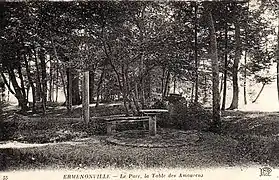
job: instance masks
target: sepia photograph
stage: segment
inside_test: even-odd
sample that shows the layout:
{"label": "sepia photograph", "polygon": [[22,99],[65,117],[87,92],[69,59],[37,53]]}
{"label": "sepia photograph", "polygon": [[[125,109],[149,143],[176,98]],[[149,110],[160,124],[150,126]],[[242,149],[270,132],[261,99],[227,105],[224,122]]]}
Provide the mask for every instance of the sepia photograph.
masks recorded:
{"label": "sepia photograph", "polygon": [[115,1],[0,1],[1,30],[0,38],[0,180],[31,179],[53,180],[76,179],[134,180],[141,179],[149,180],[224,179],[279,179],[279,0],[228,1]]}

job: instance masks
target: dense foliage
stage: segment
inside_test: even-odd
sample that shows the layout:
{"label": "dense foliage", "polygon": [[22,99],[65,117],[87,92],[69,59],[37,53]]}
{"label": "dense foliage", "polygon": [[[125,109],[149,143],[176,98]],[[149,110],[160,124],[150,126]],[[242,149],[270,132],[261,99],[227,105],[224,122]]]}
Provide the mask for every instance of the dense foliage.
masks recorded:
{"label": "dense foliage", "polygon": [[[166,101],[170,93],[182,93],[187,102],[196,104],[200,103],[204,105],[210,103],[213,107],[213,119],[216,127],[220,126],[220,106],[225,109],[226,99],[227,82],[232,80],[233,86],[233,99],[229,109],[238,109],[240,79],[243,80],[245,102],[247,103],[246,94],[246,81],[255,81],[264,85],[274,80],[271,74],[262,73],[269,68],[276,55],[275,41],[270,38],[276,34],[272,25],[273,19],[266,16],[267,10],[270,4],[262,3],[259,9],[257,3],[241,2],[136,2],[100,1],[96,2],[19,2],[1,3],[1,47],[0,59],[1,77],[8,90],[16,97],[23,113],[32,108],[33,113],[40,112],[47,113],[47,101],[57,101],[59,94],[59,90],[63,90],[67,106],[70,111],[73,104],[80,104],[82,88],[80,79],[82,71],[90,71],[90,102],[99,106],[100,102],[123,101],[126,113],[138,114],[139,109],[149,107],[156,101]],[[220,96],[223,101],[220,105]],[[212,97],[214,101],[208,101]]]}

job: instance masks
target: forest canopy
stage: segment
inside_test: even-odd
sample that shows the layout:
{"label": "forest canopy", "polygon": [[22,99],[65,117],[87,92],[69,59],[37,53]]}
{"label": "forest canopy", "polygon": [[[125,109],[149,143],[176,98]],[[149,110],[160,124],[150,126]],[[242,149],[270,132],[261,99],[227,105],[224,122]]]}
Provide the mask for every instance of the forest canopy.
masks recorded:
{"label": "forest canopy", "polygon": [[[96,1],[98,2],[13,2],[0,4],[1,12],[1,48],[0,53],[1,87],[5,88],[16,97],[23,113],[31,108],[33,112],[41,111],[45,114],[47,107],[47,102],[57,101],[59,88],[63,90],[68,108],[82,102],[81,93],[83,89],[81,83],[82,72],[89,72],[89,95],[90,103],[96,103],[97,107],[100,102],[123,101],[126,112],[131,111],[135,113],[157,101],[165,101],[171,93],[181,93],[191,103],[204,105],[209,102],[213,107],[213,119],[220,122],[220,109],[238,109],[240,85],[243,87],[245,104],[247,103],[246,86],[248,80],[252,80],[265,85],[273,81],[275,77],[267,73],[261,73],[270,68],[273,62],[278,62],[278,41],[275,21],[279,20],[278,5],[274,1],[244,2],[230,2],[226,1],[212,2],[196,2],[192,1],[162,2]],[[226,90],[228,86],[227,82],[232,82],[233,98],[230,106],[226,107]]]}

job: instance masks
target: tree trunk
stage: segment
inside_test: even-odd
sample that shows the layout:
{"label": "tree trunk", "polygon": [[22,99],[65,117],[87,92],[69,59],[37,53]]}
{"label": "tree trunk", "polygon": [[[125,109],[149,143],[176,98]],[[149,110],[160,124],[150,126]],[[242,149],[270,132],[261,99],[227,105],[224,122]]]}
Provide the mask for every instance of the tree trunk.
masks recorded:
{"label": "tree trunk", "polygon": [[18,84],[16,78],[16,76],[13,69],[8,69],[9,76],[11,80],[15,93],[15,97],[17,98],[19,105],[20,106],[22,111],[25,112],[28,110],[27,101],[23,95],[22,90]]}
{"label": "tree trunk", "polygon": [[42,90],[41,85],[40,70],[39,63],[38,52],[34,49],[35,58],[36,74],[36,92],[35,90],[36,94],[36,101],[40,101],[41,99],[41,92]]}
{"label": "tree trunk", "polygon": [[82,103],[81,96],[80,98],[79,83],[79,73],[75,70],[73,69],[71,70],[72,74],[72,104],[74,105],[78,105]]}
{"label": "tree trunk", "polygon": [[243,87],[244,99],[244,103],[246,106],[247,102],[247,94],[246,90],[247,78],[247,66],[246,68],[247,60],[247,51],[245,51],[244,62],[244,80]]}
{"label": "tree trunk", "polygon": [[164,87],[163,95],[164,99],[163,97],[164,100],[168,95],[168,89],[170,78],[170,72],[168,69],[167,72],[166,81]]}
{"label": "tree trunk", "polygon": [[[246,92],[247,88],[247,56],[248,50],[246,47],[244,53],[245,53],[244,60],[244,81],[243,85],[244,101],[245,106],[247,103],[247,90]],[[245,25],[246,25],[244,30],[245,34],[245,43],[249,44],[248,43],[247,32],[248,27],[247,26],[248,22],[246,22]],[[250,5],[248,0],[248,5],[247,16],[249,16],[249,9]]]}
{"label": "tree trunk", "polygon": [[100,99],[100,91],[103,80],[105,73],[105,66],[104,66],[102,71],[97,87],[96,97],[97,96],[96,102],[96,106],[94,107],[98,107],[100,102],[99,103]]}
{"label": "tree trunk", "polygon": [[[138,86],[136,82],[135,84],[135,85],[134,91],[136,92],[132,92],[131,91],[132,95],[133,102],[134,104],[138,115],[139,113],[140,108],[138,100],[137,91]],[[131,89],[130,87],[129,89]]]}
{"label": "tree trunk", "polygon": [[[151,90],[152,92],[151,83],[151,71],[147,71],[146,82],[146,96],[145,100],[146,98],[146,103],[147,107],[149,107],[151,103],[151,92],[152,94]],[[148,61],[146,65],[146,69],[149,69],[149,66]]]}
{"label": "tree trunk", "polygon": [[144,69],[144,56],[142,53],[140,61],[140,72],[141,76],[140,81],[140,95],[141,105],[144,110],[145,107],[145,83],[143,74],[145,73],[143,73]]}
{"label": "tree trunk", "polygon": [[197,19],[197,15],[198,5],[196,1],[195,4],[195,28],[194,33],[195,31],[194,38],[195,46],[194,44],[195,50],[194,49],[195,57],[194,55],[195,60],[195,96],[194,101],[196,105],[198,102],[198,89],[199,91],[198,83],[199,85],[198,78],[198,47],[197,45],[198,41],[197,37],[198,39],[197,30],[198,24]]}
{"label": "tree trunk", "polygon": [[28,102],[26,93],[25,89],[25,85],[23,76],[22,72],[21,68],[22,70],[22,67],[20,63],[17,67],[18,69],[18,73],[20,81],[21,86],[20,86],[22,93],[22,94],[25,100],[26,99]]}
{"label": "tree trunk", "polygon": [[66,105],[67,107],[68,105],[68,96],[67,92],[68,94],[67,89],[64,77],[65,72],[61,69],[60,72],[61,78],[63,89],[64,94],[66,102],[65,101]]}
{"label": "tree trunk", "polygon": [[226,102],[227,85],[227,79],[228,63],[228,55],[227,57],[228,53],[228,27],[226,26],[228,26],[226,23],[225,28],[225,50],[224,65],[224,81],[223,79],[224,85],[223,96],[222,105],[221,109],[224,110],[225,110]]}
{"label": "tree trunk", "polygon": [[195,84],[196,83],[192,82],[191,95],[190,102],[193,103],[194,96],[194,92]]}
{"label": "tree trunk", "polygon": [[219,93],[221,94],[223,90],[223,83],[224,75],[222,73],[220,80],[220,84]]}
{"label": "tree trunk", "polygon": [[[9,103],[10,99],[10,92],[12,91],[8,91],[8,95],[7,100]],[[8,81],[8,87],[10,87],[11,81],[10,83],[10,78]],[[1,72],[1,74],[2,74],[2,73]]]}
{"label": "tree trunk", "polygon": [[239,94],[238,79],[238,71],[239,63],[241,56],[241,48],[240,31],[240,27],[239,22],[236,22],[235,25],[235,31],[236,49],[235,56],[233,66],[233,70],[232,74],[233,78],[233,98],[230,106],[229,109],[237,109],[238,107]]}
{"label": "tree trunk", "polygon": [[[56,59],[56,81],[55,79],[56,85],[56,100],[55,100],[57,103],[58,99],[58,94],[59,94],[58,90],[59,90],[58,86],[59,68],[60,68],[59,64],[59,60],[57,52],[55,46],[52,35],[51,38],[52,36],[51,41],[53,47],[54,55]],[[60,72],[61,76],[61,78],[63,86],[65,98],[66,99],[67,99],[66,91],[65,88],[65,84],[63,74],[64,73]],[[67,104],[67,100],[66,100],[66,104]]]}
{"label": "tree trunk", "polygon": [[219,69],[218,62],[217,45],[216,34],[214,22],[211,11],[210,9],[208,12],[209,21],[210,37],[211,54],[212,68],[212,77],[213,85],[212,89],[213,95],[213,121],[211,125],[211,130],[215,132],[219,132],[220,130],[221,121],[220,116],[220,103],[219,84]]}
{"label": "tree trunk", "polygon": [[89,88],[89,93],[90,103],[93,103],[94,101],[94,90],[95,76],[95,68],[94,70],[90,70],[89,73],[89,86],[90,90]]}
{"label": "tree trunk", "polygon": [[53,83],[54,85],[53,80],[53,65],[51,57],[49,61],[50,66],[49,69],[50,69],[49,78],[50,78],[49,81],[49,97],[48,98],[51,103],[54,99],[53,98],[53,92],[54,94],[53,89],[54,91],[53,87]]}
{"label": "tree trunk", "polygon": [[204,76],[204,85],[205,83],[204,92],[203,103],[205,104],[206,103],[208,99],[207,94],[207,82],[206,73]]}
{"label": "tree trunk", "polygon": [[30,84],[27,84],[26,91],[26,97],[28,104],[29,107],[29,96],[30,88]]}
{"label": "tree trunk", "polygon": [[173,92],[175,95],[176,91],[176,78],[174,74],[173,79],[173,85],[174,83],[173,88]]}
{"label": "tree trunk", "polygon": [[83,91],[82,89],[83,94],[82,105],[83,115],[83,119],[86,125],[90,124],[89,123],[90,114],[89,103],[89,71],[87,71],[83,73]]}
{"label": "tree trunk", "polygon": [[[36,89],[33,82],[31,75],[31,73],[28,61],[25,53],[24,55],[25,67],[27,75],[28,81],[31,87],[32,93],[32,112],[35,113],[36,111]],[[31,57],[30,55],[29,59]]]}
{"label": "tree trunk", "polygon": [[47,96],[47,81],[46,66],[45,55],[43,50],[41,48],[40,53],[41,66],[42,80],[42,89],[41,93],[42,99],[42,106],[43,114],[47,113],[46,112],[46,108]]}
{"label": "tree trunk", "polygon": [[163,82],[167,81],[165,79],[165,68],[166,70],[165,66],[163,66],[162,71],[161,84],[161,89],[162,99],[163,101],[165,97],[164,96],[164,89],[165,91],[164,85],[165,83]]}
{"label": "tree trunk", "polygon": [[277,87],[278,99],[279,101],[279,14],[278,12],[277,17],[278,24],[277,29],[278,29],[277,36]]}
{"label": "tree trunk", "polygon": [[[55,102],[58,102],[59,90],[58,84],[56,84],[55,87]],[[57,78],[58,78],[58,77],[57,76]]]}
{"label": "tree trunk", "polygon": [[8,80],[7,80],[3,72],[1,71],[0,71],[2,78],[9,91],[7,92],[11,92],[14,96],[15,93],[14,90],[13,91],[10,84],[11,82],[10,81],[10,77],[8,82]]}
{"label": "tree trunk", "polygon": [[72,104],[73,96],[73,92],[72,94],[73,90],[72,86],[73,80],[73,76],[71,68],[67,68],[66,72],[67,74],[67,107],[68,111],[72,112],[72,108],[73,102]]}
{"label": "tree trunk", "polygon": [[59,85],[58,87],[59,81],[59,63],[57,58],[56,60],[56,71],[55,75],[56,73],[55,84],[55,95],[56,93],[55,98],[55,102],[58,102],[59,90]]}
{"label": "tree trunk", "polygon": [[123,92],[122,90],[123,94],[123,101],[125,109],[126,114],[128,117],[129,113],[129,108],[128,103],[129,105],[128,98],[128,93],[127,84],[125,76],[126,71],[125,70],[124,64],[123,63],[121,68],[122,70],[122,74],[123,78],[122,76],[123,82]]}
{"label": "tree trunk", "polygon": [[256,97],[252,102],[253,103],[255,103],[261,94],[266,84],[267,83],[263,83],[261,88],[257,96]]}

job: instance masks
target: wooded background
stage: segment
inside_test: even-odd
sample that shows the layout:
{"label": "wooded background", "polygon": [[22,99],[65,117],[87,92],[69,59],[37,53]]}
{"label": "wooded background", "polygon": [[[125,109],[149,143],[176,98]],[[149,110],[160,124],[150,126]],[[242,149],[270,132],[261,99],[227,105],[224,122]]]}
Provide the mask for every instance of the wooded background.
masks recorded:
{"label": "wooded background", "polygon": [[[59,89],[63,90],[66,100],[65,104],[70,111],[73,105],[82,104],[82,72],[89,72],[89,101],[97,106],[102,102],[123,101],[126,113],[131,112],[135,115],[141,109],[149,107],[155,101],[165,101],[171,92],[177,93],[177,85],[188,87],[181,94],[187,98],[189,103],[202,104],[212,103],[214,123],[218,126],[220,119],[220,109],[238,109],[239,91],[243,91],[245,105],[247,101],[247,80],[262,84],[262,88],[276,78],[279,90],[279,74],[275,77],[268,72],[272,63],[277,63],[277,73],[279,68],[278,44],[279,14],[278,2],[274,1],[216,2],[128,2],[124,1],[68,2],[13,2],[7,3],[1,2],[1,48],[0,52],[1,86],[2,92],[6,89],[17,98],[21,111],[25,112],[31,109],[33,113],[46,113],[47,102],[57,102]],[[225,108],[228,86],[228,81],[233,83],[233,98],[230,106]],[[256,97],[253,102],[260,96],[261,90]],[[3,93],[0,99],[4,99]]]}

